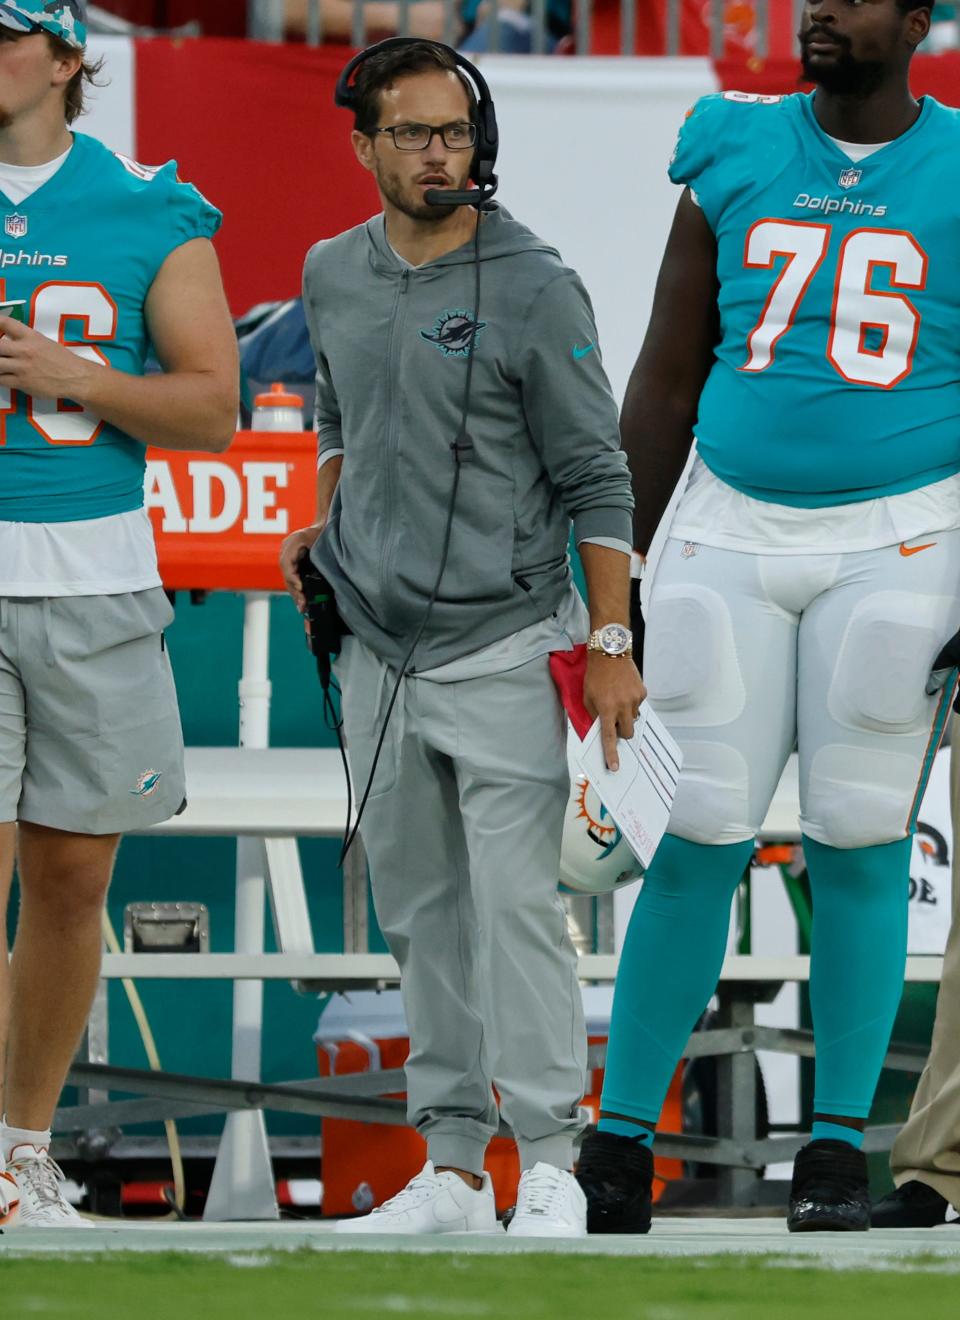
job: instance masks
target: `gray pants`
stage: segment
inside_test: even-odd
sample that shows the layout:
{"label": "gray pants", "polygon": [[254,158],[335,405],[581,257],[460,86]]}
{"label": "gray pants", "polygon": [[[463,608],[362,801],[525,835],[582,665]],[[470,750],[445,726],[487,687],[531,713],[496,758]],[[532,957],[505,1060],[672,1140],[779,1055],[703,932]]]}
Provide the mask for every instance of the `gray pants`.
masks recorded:
{"label": "gray pants", "polygon": [[[499,1123],[492,1085],[497,1085],[504,1116],[515,1133],[523,1169],[541,1161],[569,1169],[582,1123],[578,1108],[585,1082],[586,1042],[576,962],[557,888],[560,841],[569,788],[563,715],[544,656],[503,674],[450,683],[405,679],[393,713],[362,825],[378,921],[402,972],[402,993],[411,1039],[407,1073],[409,1122],[427,1139],[429,1158],[436,1164],[481,1173],[485,1149]],[[348,638],[338,667],[351,769],[358,792],[364,788],[395,675],[355,638]]]}

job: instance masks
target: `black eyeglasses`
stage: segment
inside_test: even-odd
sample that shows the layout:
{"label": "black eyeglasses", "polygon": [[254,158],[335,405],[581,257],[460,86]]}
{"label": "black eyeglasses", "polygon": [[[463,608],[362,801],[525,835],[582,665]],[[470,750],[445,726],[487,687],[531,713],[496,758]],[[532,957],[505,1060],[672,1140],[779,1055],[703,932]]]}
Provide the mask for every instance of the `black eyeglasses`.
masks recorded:
{"label": "black eyeglasses", "polygon": [[420,123],[409,123],[374,129],[374,134],[388,134],[392,137],[395,147],[402,151],[419,151],[429,148],[435,135],[439,136],[448,150],[466,150],[475,146],[477,138],[477,126],[471,122],[457,121],[435,127]]}

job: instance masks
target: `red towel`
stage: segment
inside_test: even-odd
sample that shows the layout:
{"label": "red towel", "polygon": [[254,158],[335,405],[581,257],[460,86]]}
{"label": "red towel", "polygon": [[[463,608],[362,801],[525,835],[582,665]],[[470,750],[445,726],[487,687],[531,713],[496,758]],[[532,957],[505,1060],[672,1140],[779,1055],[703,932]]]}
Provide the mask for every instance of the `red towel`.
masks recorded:
{"label": "red towel", "polygon": [[583,692],[587,661],[586,644],[579,644],[570,651],[555,651],[550,653],[549,660],[551,674],[570,722],[581,741],[596,721],[588,713],[583,701]]}

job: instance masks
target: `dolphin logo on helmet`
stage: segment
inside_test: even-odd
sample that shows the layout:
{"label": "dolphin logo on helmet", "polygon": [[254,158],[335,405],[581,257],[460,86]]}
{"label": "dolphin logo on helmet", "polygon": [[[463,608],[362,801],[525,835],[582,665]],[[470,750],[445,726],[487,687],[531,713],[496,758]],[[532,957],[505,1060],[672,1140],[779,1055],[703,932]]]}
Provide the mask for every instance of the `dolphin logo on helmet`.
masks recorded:
{"label": "dolphin logo on helmet", "polygon": [[606,893],[632,883],[643,876],[643,868],[623,838],[618,828],[606,814],[602,804],[580,769],[574,752],[579,740],[569,725],[567,748],[571,787],[563,828],[560,865],[560,882],[567,889],[576,893],[595,895]]}

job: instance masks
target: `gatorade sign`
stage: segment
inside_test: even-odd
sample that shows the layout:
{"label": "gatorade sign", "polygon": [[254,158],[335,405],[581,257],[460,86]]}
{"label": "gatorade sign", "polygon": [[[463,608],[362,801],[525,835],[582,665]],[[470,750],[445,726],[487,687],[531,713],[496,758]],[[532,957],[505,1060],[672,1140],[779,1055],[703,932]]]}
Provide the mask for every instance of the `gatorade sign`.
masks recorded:
{"label": "gatorade sign", "polygon": [[316,436],[312,433],[240,432],[226,454],[148,450],[144,502],[153,523],[162,580],[168,589],[285,590],[277,562],[281,543],[290,532],[313,522],[315,514],[316,468]]}

